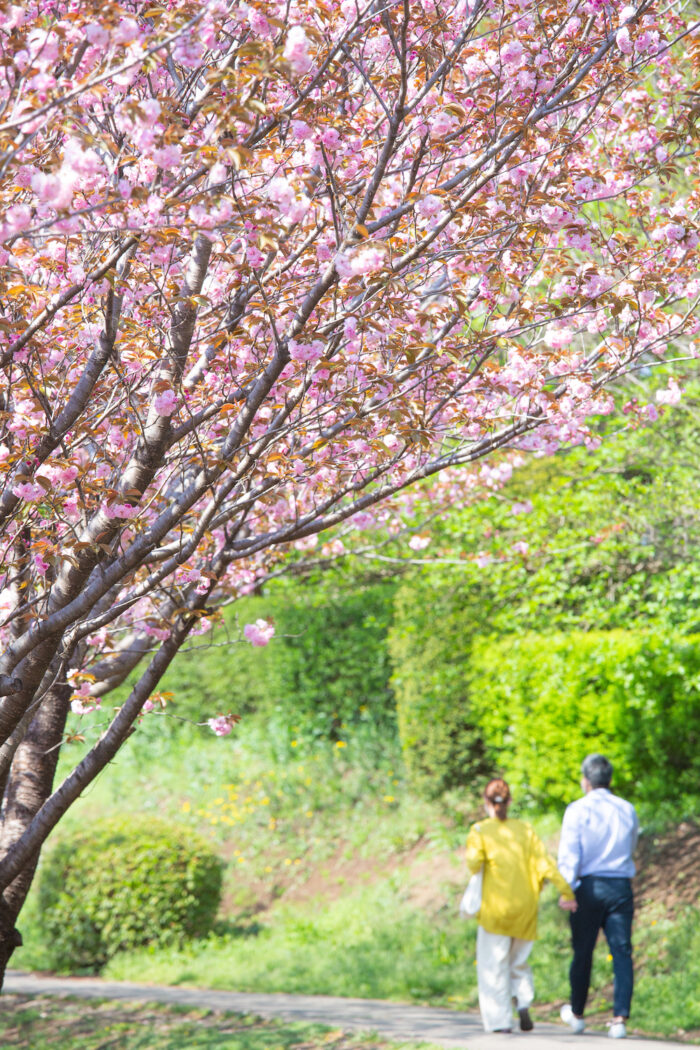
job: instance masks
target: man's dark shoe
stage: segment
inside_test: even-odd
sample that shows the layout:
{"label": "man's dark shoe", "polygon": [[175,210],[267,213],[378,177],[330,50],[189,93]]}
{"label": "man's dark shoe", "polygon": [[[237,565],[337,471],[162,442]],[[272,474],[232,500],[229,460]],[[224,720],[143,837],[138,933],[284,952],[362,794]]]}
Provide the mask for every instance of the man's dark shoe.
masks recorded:
{"label": "man's dark shoe", "polygon": [[534,1027],[528,1008],[528,1007],[518,1010],[520,1022],[520,1030],[524,1032],[532,1031]]}

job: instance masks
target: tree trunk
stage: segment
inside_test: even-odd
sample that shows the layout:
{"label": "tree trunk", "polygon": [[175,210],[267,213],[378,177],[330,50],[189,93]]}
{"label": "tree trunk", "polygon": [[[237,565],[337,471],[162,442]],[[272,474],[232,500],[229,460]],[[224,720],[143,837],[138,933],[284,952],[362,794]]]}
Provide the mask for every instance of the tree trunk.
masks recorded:
{"label": "tree trunk", "polygon": [[[17,841],[51,793],[71,695],[71,686],[56,686],[44,699],[14,757],[3,800],[2,823],[0,830],[0,858]],[[0,988],[4,980],[5,971],[14,949],[23,942],[15,924],[32,882],[39,857],[38,851],[0,897]]]}

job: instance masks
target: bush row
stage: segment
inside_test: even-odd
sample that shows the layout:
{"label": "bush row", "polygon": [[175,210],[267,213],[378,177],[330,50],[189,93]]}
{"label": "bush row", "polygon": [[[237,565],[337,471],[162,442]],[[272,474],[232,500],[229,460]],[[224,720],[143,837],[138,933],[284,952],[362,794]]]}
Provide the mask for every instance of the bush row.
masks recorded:
{"label": "bush row", "polygon": [[408,767],[422,791],[437,794],[447,786],[473,785],[475,777],[499,773],[507,776],[521,800],[549,806],[570,800],[577,790],[581,757],[592,751],[606,752],[616,767],[615,785],[639,800],[653,801],[697,792],[700,779],[700,636],[680,636],[661,631],[600,631],[471,638],[456,612],[433,638],[433,646],[422,645],[423,661],[411,677],[404,668],[396,680],[402,741]]}
{"label": "bush row", "polygon": [[[274,717],[288,724],[292,738],[300,733],[332,739],[363,716],[393,735],[396,715],[408,775],[416,791],[432,798],[452,789],[472,788],[496,769],[508,775],[519,792],[541,804],[567,799],[576,787],[581,756],[591,750],[605,750],[617,765],[616,784],[638,798],[659,799],[696,791],[700,746],[699,649],[697,636],[682,636],[676,628],[542,632],[484,635],[489,621],[480,613],[475,579],[451,586],[427,573],[396,587],[386,583],[333,589],[303,586],[271,589],[264,597],[248,598],[234,607],[240,625],[263,616],[274,618],[277,633],[267,648],[215,646],[179,659],[166,686],[176,694],[178,711],[200,717],[216,709],[259,713],[267,722]],[[481,594],[489,608],[491,594]]]}
{"label": "bush row", "polygon": [[473,647],[470,678],[474,709],[486,743],[496,760],[519,788],[541,803],[569,800],[578,783],[581,758],[591,750],[606,752],[615,766],[615,786],[639,800],[653,801],[696,792],[700,781],[700,636],[674,636],[662,631],[615,631],[577,632],[479,640]]}

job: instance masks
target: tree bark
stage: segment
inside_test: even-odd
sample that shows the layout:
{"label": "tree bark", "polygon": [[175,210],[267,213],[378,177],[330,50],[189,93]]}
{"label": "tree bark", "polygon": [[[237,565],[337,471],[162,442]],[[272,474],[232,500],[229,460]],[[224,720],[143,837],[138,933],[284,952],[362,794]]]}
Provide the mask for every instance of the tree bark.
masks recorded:
{"label": "tree bark", "polygon": [[[51,793],[71,695],[71,686],[55,686],[44,699],[14,757],[4,797],[0,833],[0,858],[17,841]],[[39,857],[38,850],[0,897],[0,988],[4,980],[5,971],[14,949],[23,942],[15,924],[34,877]]]}

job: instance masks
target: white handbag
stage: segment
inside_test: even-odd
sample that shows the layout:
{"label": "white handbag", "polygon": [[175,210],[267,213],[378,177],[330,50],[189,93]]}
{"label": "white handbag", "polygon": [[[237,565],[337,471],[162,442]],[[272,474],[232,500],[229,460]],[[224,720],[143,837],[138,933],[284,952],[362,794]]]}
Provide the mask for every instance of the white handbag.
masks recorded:
{"label": "white handbag", "polygon": [[471,876],[469,882],[460,902],[459,911],[460,915],[465,918],[473,918],[477,916],[480,911],[482,900],[483,869]]}

